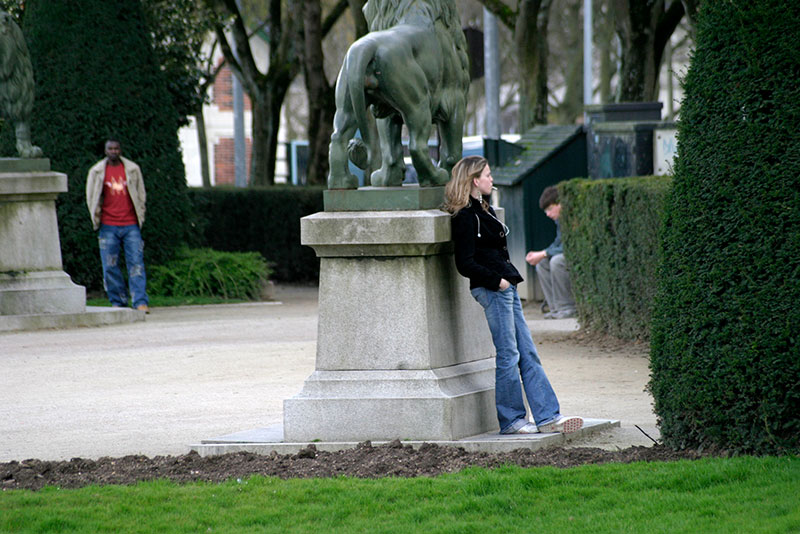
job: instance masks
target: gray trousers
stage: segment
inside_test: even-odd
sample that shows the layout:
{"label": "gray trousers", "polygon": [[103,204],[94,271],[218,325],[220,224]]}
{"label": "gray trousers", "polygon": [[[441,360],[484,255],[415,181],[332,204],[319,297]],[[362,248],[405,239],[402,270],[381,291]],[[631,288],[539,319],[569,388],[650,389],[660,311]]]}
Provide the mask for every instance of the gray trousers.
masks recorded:
{"label": "gray trousers", "polygon": [[536,270],[539,281],[545,296],[545,299],[551,312],[574,311],[576,307],[571,288],[571,284],[565,258],[563,254],[558,254],[552,257],[546,258],[536,265]]}

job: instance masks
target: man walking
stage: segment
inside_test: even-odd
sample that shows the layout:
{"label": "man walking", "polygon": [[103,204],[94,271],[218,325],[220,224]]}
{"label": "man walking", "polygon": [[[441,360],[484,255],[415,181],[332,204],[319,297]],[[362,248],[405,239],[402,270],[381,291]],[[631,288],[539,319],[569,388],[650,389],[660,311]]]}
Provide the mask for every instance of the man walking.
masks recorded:
{"label": "man walking", "polygon": [[549,308],[549,313],[545,314],[545,318],[550,319],[572,318],[576,316],[576,305],[572,293],[570,280],[562,245],[560,224],[559,220],[561,208],[558,198],[558,189],[554,186],[549,186],[543,191],[539,201],[540,208],[556,223],[556,237],[552,244],[542,251],[530,251],[526,256],[526,261],[536,267],[536,271]]}
{"label": "man walking", "polygon": [[[86,187],[86,199],[94,229],[99,230],[98,235],[103,274],[104,288],[113,307],[124,307],[128,305],[128,293],[135,309],[149,313],[149,300],[146,293],[146,276],[143,255],[144,244],[140,232],[145,216],[146,193],[141,171],[137,164],[121,156],[121,146],[118,140],[110,139],[105,142],[105,158],[96,163],[88,172]],[[127,291],[119,263],[121,250],[124,251],[128,274],[128,289]]]}

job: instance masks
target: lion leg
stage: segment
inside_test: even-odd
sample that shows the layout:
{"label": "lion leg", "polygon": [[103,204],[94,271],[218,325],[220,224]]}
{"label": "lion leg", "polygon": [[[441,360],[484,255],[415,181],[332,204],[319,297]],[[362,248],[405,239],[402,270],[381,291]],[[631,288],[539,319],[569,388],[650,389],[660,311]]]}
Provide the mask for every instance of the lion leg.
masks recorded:
{"label": "lion leg", "polygon": [[406,122],[409,133],[409,152],[421,186],[433,186],[446,184],[449,179],[449,173],[444,169],[438,167],[432,163],[428,147],[428,141],[432,124],[430,112],[425,109],[420,109],[408,114]]}
{"label": "lion leg", "polygon": [[403,150],[401,137],[402,129],[402,124],[398,119],[391,118],[377,119],[381,154],[381,167],[371,174],[371,186],[382,187],[394,187],[402,185],[405,175],[405,166],[403,162]]}
{"label": "lion leg", "polygon": [[349,171],[348,144],[355,134],[356,128],[352,115],[345,109],[337,109],[334,118],[334,129],[329,147],[329,166],[328,189],[356,189],[358,185],[358,178]]}
{"label": "lion leg", "polygon": [[32,144],[31,140],[29,124],[25,121],[20,121],[15,124],[16,148],[18,153],[21,158],[37,158],[42,156],[43,152],[41,148]]}
{"label": "lion leg", "polygon": [[465,116],[465,106],[461,104],[460,109],[457,105],[455,112],[450,115],[447,120],[439,124],[439,129],[441,136],[440,157],[439,166],[444,169],[450,172],[454,166],[461,158],[463,154],[463,128]]}

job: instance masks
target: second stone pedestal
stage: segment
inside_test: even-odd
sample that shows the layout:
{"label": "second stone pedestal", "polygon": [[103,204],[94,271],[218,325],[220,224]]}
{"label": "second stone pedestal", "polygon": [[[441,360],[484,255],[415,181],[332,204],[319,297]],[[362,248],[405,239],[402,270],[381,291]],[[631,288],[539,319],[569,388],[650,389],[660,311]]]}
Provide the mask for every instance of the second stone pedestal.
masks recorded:
{"label": "second stone pedestal", "polygon": [[497,429],[494,401],[494,351],[481,307],[470,296],[467,280],[456,273],[450,236],[450,215],[434,210],[326,212],[304,218],[301,222],[301,242],[314,248],[321,260],[316,371],[307,379],[300,394],[284,402],[284,437],[285,441],[440,440],[453,440]]}
{"label": "second stone pedestal", "polygon": [[63,271],[55,202],[57,195],[67,191],[67,178],[64,174],[51,171],[47,159],[24,160],[12,158],[1,158],[0,163],[0,316],[69,313],[85,312],[85,288],[74,284],[69,276]]}

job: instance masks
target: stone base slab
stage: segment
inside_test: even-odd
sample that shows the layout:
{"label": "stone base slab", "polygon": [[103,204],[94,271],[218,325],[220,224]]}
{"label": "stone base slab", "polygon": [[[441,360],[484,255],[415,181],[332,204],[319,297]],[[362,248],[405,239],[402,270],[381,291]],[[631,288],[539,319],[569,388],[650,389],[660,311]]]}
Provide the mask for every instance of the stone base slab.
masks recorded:
{"label": "stone base slab", "polygon": [[398,187],[376,187],[368,186],[353,190],[334,190],[328,189],[323,192],[323,203],[325,212],[350,211],[372,211],[423,210],[440,208],[444,201],[444,187],[421,187],[417,184],[408,184]]}
{"label": "stone base slab", "polygon": [[497,426],[494,403],[494,358],[485,359],[438,369],[406,370],[315,371],[307,380],[300,394],[284,401],[284,433],[290,441],[350,441],[402,439],[423,440],[457,439],[482,432]]}
{"label": "stone base slab", "polygon": [[[592,434],[620,426],[620,420],[611,420],[584,418],[584,426],[580,431],[566,435],[556,433],[517,435],[502,435],[495,432],[490,432],[455,440],[400,440],[403,444],[419,449],[424,443],[462,448],[468,452],[504,453],[519,449],[537,450],[549,447],[561,446]],[[210,456],[238,452],[248,452],[265,455],[274,452],[278,454],[295,454],[308,446],[311,442],[289,442],[284,439],[282,425],[275,425],[271,427],[239,432],[220,437],[203,440],[199,443],[189,445],[190,449],[203,456]],[[355,448],[359,441],[313,441],[316,450],[331,452]],[[384,445],[390,441],[372,440],[372,446]]]}
{"label": "stone base slab", "polygon": [[11,158],[5,157],[0,159],[0,173],[17,173],[24,172],[28,173],[33,172],[45,172],[50,171],[50,162],[49,158]]}
{"label": "stone base slab", "polygon": [[84,287],[74,284],[69,276],[62,271],[43,271],[22,273],[11,275],[7,273],[0,273],[0,316],[59,313],[80,313],[85,311],[86,296]]}
{"label": "stone base slab", "polygon": [[69,328],[103,326],[119,324],[127,324],[145,320],[145,312],[126,308],[86,307],[84,312],[78,313],[35,314],[23,315],[0,316],[0,332],[8,332],[32,330]]}

